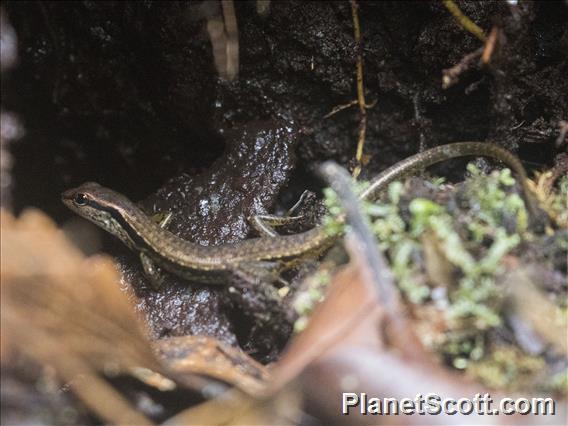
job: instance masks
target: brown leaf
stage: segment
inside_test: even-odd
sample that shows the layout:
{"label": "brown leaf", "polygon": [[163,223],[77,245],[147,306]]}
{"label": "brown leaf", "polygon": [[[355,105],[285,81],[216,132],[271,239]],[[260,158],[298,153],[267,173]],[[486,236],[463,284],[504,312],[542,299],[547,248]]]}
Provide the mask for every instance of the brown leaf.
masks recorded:
{"label": "brown leaf", "polygon": [[506,276],[505,284],[509,295],[512,301],[512,305],[519,317],[519,320],[523,319],[531,329],[538,333],[539,337],[545,340],[547,344],[552,344],[557,350],[565,356],[568,354],[568,342],[566,337],[568,328],[566,317],[557,306],[550,301],[543,292],[538,289],[531,281],[529,268],[518,265],[516,269],[511,269]]}
{"label": "brown leaf", "polygon": [[196,374],[202,374],[226,382],[248,394],[260,396],[265,389],[270,376],[268,370],[262,365],[255,361],[241,350],[227,345],[213,338],[206,336],[184,336],[159,340],[153,343],[157,354],[165,365],[169,368],[178,380],[187,375],[192,376]]}
{"label": "brown leaf", "polygon": [[[10,343],[21,348],[19,342],[24,336],[23,330],[33,328],[57,341],[54,346],[65,348],[79,356],[99,370],[125,370],[134,365],[159,371],[161,367],[153,355],[140,322],[131,304],[120,290],[118,273],[110,259],[102,257],[84,258],[80,252],[67,241],[63,233],[57,229],[54,223],[39,211],[25,211],[17,221],[6,212],[2,212],[2,281],[2,316],[7,319],[6,327],[2,324],[3,335],[7,335]],[[35,346],[48,346],[48,341],[31,342]]]}
{"label": "brown leaf", "polygon": [[[132,365],[141,365],[150,368],[159,368],[149,346],[144,344],[143,334],[132,311],[116,285],[117,277],[112,264],[106,259],[87,260],[69,243],[51,220],[38,211],[27,211],[17,220],[3,210],[0,215],[2,243],[1,257],[2,353],[13,357],[21,353],[40,363],[54,366],[61,379],[70,383],[71,388],[90,409],[107,422],[118,423],[152,424],[147,418],[132,407],[127,400],[104,381],[97,372],[107,369],[126,369]],[[72,380],[81,373],[81,380]]]}
{"label": "brown leaf", "polygon": [[238,349],[227,346],[211,338],[192,336],[169,339],[152,343],[148,340],[144,326],[128,298],[120,289],[118,273],[112,261],[104,256],[85,258],[65,237],[50,219],[40,212],[29,210],[16,219],[4,210],[1,215],[2,247],[1,255],[2,331],[2,362],[7,362],[22,354],[43,365],[52,365],[62,380],[68,382],[73,390],[87,406],[105,421],[113,423],[148,424],[149,420],[131,406],[129,402],[104,379],[104,375],[129,374],[160,390],[171,390],[178,384],[202,392],[208,390],[225,391],[225,386],[215,386],[221,381],[256,395],[262,392],[268,376],[267,370]]}

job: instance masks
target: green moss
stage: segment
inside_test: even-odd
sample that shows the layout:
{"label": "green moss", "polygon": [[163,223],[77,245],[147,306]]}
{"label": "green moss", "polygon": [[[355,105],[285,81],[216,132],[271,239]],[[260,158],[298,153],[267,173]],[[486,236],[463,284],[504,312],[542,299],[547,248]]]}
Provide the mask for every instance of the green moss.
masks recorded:
{"label": "green moss", "polygon": [[476,268],[476,263],[474,257],[469,253],[461,239],[460,235],[454,230],[451,216],[445,212],[438,215],[429,216],[426,228],[432,230],[441,243],[441,246],[447,259],[453,264],[461,268],[466,275],[472,275]]}
{"label": "green moss", "polygon": [[324,230],[329,237],[333,237],[339,235],[344,232],[345,225],[337,219],[340,215],[342,211],[341,205],[336,193],[330,188],[324,188],[324,202],[328,211],[328,213],[323,217],[322,223]]}
{"label": "green moss", "polygon": [[494,239],[492,244],[486,254],[477,264],[476,273],[481,274],[494,274],[500,271],[498,268],[500,262],[504,255],[505,255],[519,244],[521,240],[520,236],[516,234],[512,235],[507,234],[504,228],[496,228],[494,234]]}
{"label": "green moss", "polygon": [[[493,308],[485,305],[487,301],[494,298],[497,292],[493,287],[494,282],[490,277],[498,272],[498,266],[503,256],[521,242],[519,235],[509,235],[498,225],[503,211],[515,216],[521,229],[526,229],[526,213],[522,199],[516,194],[509,194],[504,190],[515,183],[508,169],[485,177],[477,168],[469,166],[472,177],[466,185],[466,193],[470,194],[475,215],[467,219],[469,235],[475,242],[493,241],[482,257],[476,257],[456,230],[455,218],[447,212],[445,207],[431,200],[420,198],[412,200],[408,207],[411,214],[410,227],[402,219],[399,206],[405,193],[404,184],[395,181],[389,185],[387,202],[362,203],[363,210],[372,219],[372,228],[382,249],[386,250],[391,260],[393,272],[403,292],[412,303],[422,303],[430,296],[430,289],[425,281],[421,265],[423,257],[420,239],[425,232],[431,231],[439,241],[447,259],[462,271],[463,277],[450,296],[452,307],[448,312],[449,318],[453,320],[464,318],[484,328],[499,324],[498,315]],[[344,230],[342,225],[335,219],[342,211],[334,191],[326,190],[326,205],[330,213],[323,223],[329,235],[336,235]],[[356,190],[361,191],[367,186],[359,183]]]}
{"label": "green moss", "polygon": [[501,292],[497,288],[493,279],[489,277],[483,277],[476,280],[470,277],[465,277],[459,282],[459,286],[450,297],[451,303],[446,314],[448,318],[456,328],[470,328],[477,331],[483,331],[501,324],[500,311],[502,300],[500,296]]}
{"label": "green moss", "polygon": [[406,238],[398,241],[394,245],[389,251],[392,265],[392,270],[398,282],[400,288],[410,302],[417,304],[421,303],[430,296],[430,288],[426,285],[425,280],[418,265],[415,261],[415,256],[419,254],[420,250],[420,245],[410,239]]}
{"label": "green moss", "polygon": [[295,297],[293,304],[294,309],[298,315],[298,319],[294,322],[294,331],[298,332],[304,329],[308,322],[309,317],[314,309],[315,305],[323,299],[325,291],[325,287],[329,284],[331,277],[330,271],[326,270],[320,270],[311,276],[306,280],[307,284],[305,290],[299,292]]}
{"label": "green moss", "polygon": [[483,336],[479,334],[466,333],[462,332],[449,332],[447,342],[444,348],[444,354],[450,357],[453,366],[458,369],[463,370],[467,368],[472,360],[479,360],[485,355],[485,344]]}
{"label": "green moss", "polygon": [[533,377],[540,372],[546,367],[545,361],[541,358],[525,354],[517,348],[510,346],[501,346],[492,351],[482,360],[469,363],[467,367],[467,373],[472,377],[483,382],[488,386],[496,389],[514,391],[527,386],[527,378]]}
{"label": "green moss", "polygon": [[380,247],[388,253],[391,261],[392,270],[402,291],[412,303],[421,303],[429,296],[430,290],[424,281],[419,265],[415,258],[420,255],[420,243],[413,236],[408,233],[406,224],[400,215],[399,204],[405,192],[404,185],[399,182],[392,182],[388,188],[388,203],[365,203],[365,210],[372,220],[372,229],[378,239]]}
{"label": "green moss", "polygon": [[499,227],[504,221],[505,215],[515,219],[516,228],[516,232],[521,233],[526,232],[528,225],[528,214],[523,200],[518,194],[506,192],[514,185],[515,181],[512,177],[510,169],[503,169],[499,171],[495,171],[488,175],[486,175],[471,163],[466,167],[472,176],[466,181],[465,188],[471,204],[470,217],[476,221],[494,228]]}
{"label": "green moss", "polygon": [[437,203],[427,199],[418,198],[411,201],[409,205],[409,209],[412,214],[411,231],[414,237],[420,236],[426,229],[431,228],[431,219],[444,213],[445,209]]}
{"label": "green moss", "polygon": [[[500,348],[487,353],[490,337],[488,331],[503,324],[504,291],[499,286],[503,258],[532,237],[528,230],[528,214],[522,197],[516,192],[515,182],[508,168],[485,175],[473,165],[468,165],[470,177],[452,193],[455,202],[444,205],[433,200],[422,198],[409,199],[407,187],[399,182],[390,183],[384,202],[361,202],[362,209],[369,217],[379,245],[386,253],[399,287],[407,301],[416,305],[434,305],[445,318],[446,328],[442,334],[427,338],[450,364],[497,388],[513,387],[528,375],[535,374],[546,364],[541,358],[528,356],[513,347]],[[435,305],[439,299],[431,298],[433,288],[429,282],[422,243],[425,238],[434,238],[435,255],[443,257],[440,261],[452,265],[450,283],[438,295],[443,294],[443,303]],[[565,214],[568,203],[568,177],[560,182],[561,190],[554,202],[559,214]],[[326,191],[326,203],[332,215],[339,215],[341,211],[336,195]],[[330,233],[338,232],[337,224],[329,221]],[[442,182],[436,181],[438,188]]]}

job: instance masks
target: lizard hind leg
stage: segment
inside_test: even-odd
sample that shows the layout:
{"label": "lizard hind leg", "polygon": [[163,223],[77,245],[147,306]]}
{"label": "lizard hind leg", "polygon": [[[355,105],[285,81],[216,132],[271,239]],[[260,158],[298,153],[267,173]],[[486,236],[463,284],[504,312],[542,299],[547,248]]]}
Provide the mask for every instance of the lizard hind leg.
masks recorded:
{"label": "lizard hind leg", "polygon": [[305,202],[306,198],[310,195],[310,191],[305,190],[301,195],[297,202],[288,210],[285,216],[271,215],[253,215],[248,218],[248,220],[252,227],[263,237],[276,237],[279,235],[274,229],[275,227],[294,224],[304,219],[303,215],[294,215]]}
{"label": "lizard hind leg", "polygon": [[253,215],[248,218],[249,222],[254,229],[263,237],[276,237],[279,235],[274,229],[274,227],[292,224],[301,220],[304,216],[288,216],[266,215]]}
{"label": "lizard hind leg", "polygon": [[161,212],[155,214],[151,216],[151,220],[156,223],[163,229],[167,229],[167,228],[170,223],[173,216],[172,212]]}

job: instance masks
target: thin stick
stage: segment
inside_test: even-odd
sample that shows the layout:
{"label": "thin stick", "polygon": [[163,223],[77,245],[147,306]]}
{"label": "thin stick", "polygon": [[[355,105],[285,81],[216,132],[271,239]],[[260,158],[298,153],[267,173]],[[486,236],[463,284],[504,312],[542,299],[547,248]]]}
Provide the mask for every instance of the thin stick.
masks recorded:
{"label": "thin stick", "polygon": [[325,119],[329,118],[334,115],[341,111],[351,107],[358,104],[358,100],[353,100],[348,103],[340,105],[335,106],[330,112],[323,117]]}
{"label": "thin stick", "polygon": [[452,86],[458,81],[458,77],[464,72],[468,70],[478,62],[478,58],[483,54],[484,48],[485,47],[481,47],[476,50],[464,56],[460,62],[452,67],[448,69],[443,70],[442,84],[442,88],[446,89]]}
{"label": "thin stick", "polygon": [[481,60],[484,65],[489,63],[498,41],[500,32],[499,28],[496,26],[494,26],[491,31],[486,41]]}
{"label": "thin stick", "polygon": [[226,53],[226,73],[228,80],[233,80],[238,73],[239,67],[239,53],[238,30],[237,22],[235,13],[233,0],[222,0],[221,2],[223,13],[225,29],[227,34]]}
{"label": "thin stick", "polygon": [[360,114],[359,132],[356,156],[357,165],[353,171],[353,177],[357,178],[361,171],[364,148],[367,123],[367,119],[366,106],[364,94],[363,63],[360,26],[359,15],[358,11],[359,7],[355,0],[351,0],[351,7],[353,20],[355,41],[357,45],[356,76],[357,82],[357,101],[359,106]]}
{"label": "thin stick", "polygon": [[461,26],[466,30],[483,42],[487,41],[486,40],[486,36],[483,30],[476,24],[467,17],[459,8],[453,0],[442,0],[444,5],[450,12]]}

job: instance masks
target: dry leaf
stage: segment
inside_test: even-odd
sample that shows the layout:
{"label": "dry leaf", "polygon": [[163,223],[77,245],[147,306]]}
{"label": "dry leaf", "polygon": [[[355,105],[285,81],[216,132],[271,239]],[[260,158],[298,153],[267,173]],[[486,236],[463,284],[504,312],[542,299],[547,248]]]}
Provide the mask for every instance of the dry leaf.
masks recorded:
{"label": "dry leaf", "polygon": [[226,384],[238,387],[252,394],[260,394],[268,377],[267,370],[240,350],[229,347],[211,338],[199,337],[180,337],[152,343],[147,338],[143,323],[137,315],[129,299],[120,289],[118,272],[109,258],[101,257],[85,258],[66,238],[50,219],[39,211],[29,210],[16,219],[4,210],[1,215],[2,257],[1,279],[2,305],[2,362],[6,363],[21,353],[41,364],[53,366],[62,380],[67,382],[84,403],[101,418],[110,423],[149,424],[150,420],[132,407],[129,402],[104,379],[105,375],[129,374],[160,390],[170,390],[178,384],[203,394],[218,394],[227,390]]}
{"label": "dry leaf", "polygon": [[154,343],[154,347],[159,357],[178,379],[182,376],[200,374],[220,380],[238,388],[247,394],[259,396],[264,392],[270,376],[267,368],[255,361],[241,350],[227,345],[213,338],[206,336],[184,336],[159,340]]}

